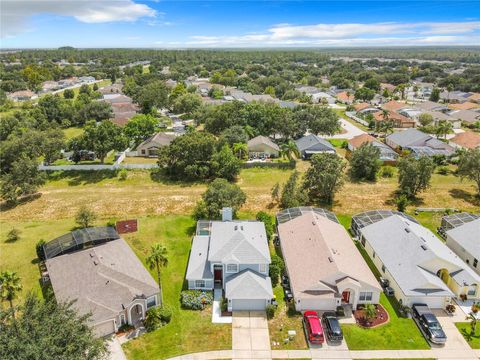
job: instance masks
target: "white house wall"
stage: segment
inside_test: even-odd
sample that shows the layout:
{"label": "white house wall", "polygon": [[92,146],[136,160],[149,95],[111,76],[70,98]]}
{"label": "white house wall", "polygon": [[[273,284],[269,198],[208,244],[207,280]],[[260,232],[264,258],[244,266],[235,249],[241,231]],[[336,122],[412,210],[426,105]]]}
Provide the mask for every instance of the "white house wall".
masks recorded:
{"label": "white house wall", "polygon": [[[480,275],[480,263],[478,264],[476,268],[473,265],[475,258],[473,255],[468,252],[456,241],[449,235],[447,234],[446,244],[455,254],[467,264],[478,274]],[[480,261],[480,259],[476,259],[478,260]]]}

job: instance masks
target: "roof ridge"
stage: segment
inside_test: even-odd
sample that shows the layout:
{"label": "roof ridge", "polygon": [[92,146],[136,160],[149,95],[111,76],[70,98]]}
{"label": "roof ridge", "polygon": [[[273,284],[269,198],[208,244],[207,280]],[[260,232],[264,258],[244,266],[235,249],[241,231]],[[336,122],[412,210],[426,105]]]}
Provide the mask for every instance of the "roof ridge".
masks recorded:
{"label": "roof ridge", "polygon": [[[137,291],[143,294],[144,292],[141,287],[146,287],[154,289],[151,285],[134,278],[129,275],[114,269],[101,263],[97,266],[99,266],[98,273],[105,278],[109,279],[118,284],[131,290]],[[127,279],[135,284],[129,284],[123,281]],[[116,278],[111,275],[120,275],[120,278]],[[140,287],[137,285],[141,285]]]}

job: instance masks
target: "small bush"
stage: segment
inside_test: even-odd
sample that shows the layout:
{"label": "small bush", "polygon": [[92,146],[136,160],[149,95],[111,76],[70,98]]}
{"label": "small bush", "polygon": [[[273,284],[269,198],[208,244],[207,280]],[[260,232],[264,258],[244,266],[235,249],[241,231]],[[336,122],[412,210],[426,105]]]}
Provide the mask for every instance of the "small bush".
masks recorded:
{"label": "small bush", "polygon": [[114,219],[110,219],[110,221],[109,219],[106,225],[108,227],[115,227],[116,225],[116,221]]}
{"label": "small bush", "polygon": [[162,323],[160,317],[158,313],[159,312],[159,308],[154,307],[147,310],[144,323],[145,327],[148,332],[154,331],[162,326]]}
{"label": "small bush", "polygon": [[394,168],[391,166],[383,166],[380,171],[380,173],[381,177],[385,178],[389,178],[393,177],[394,173]]}
{"label": "small bush", "polygon": [[40,261],[44,261],[45,259],[45,254],[43,249],[43,245],[46,244],[46,241],[42,239],[38,241],[36,245],[36,251],[37,257]]}
{"label": "small bush", "polygon": [[437,172],[438,174],[443,175],[448,175],[450,171],[448,168],[449,167],[444,166],[440,166],[439,168],[438,166]]}
{"label": "small bush", "polygon": [[128,175],[128,171],[126,169],[122,169],[118,172],[118,176],[119,180],[124,181],[127,179]]}
{"label": "small bush", "polygon": [[204,309],[207,305],[212,304],[213,300],[213,295],[211,291],[205,292],[207,291],[195,290],[187,290],[181,292],[181,304],[182,308],[187,309],[196,310],[200,310]]}
{"label": "small bush", "polygon": [[403,194],[401,195],[395,199],[396,204],[397,206],[397,210],[400,212],[405,212],[406,208],[409,204],[409,201],[407,196]]}
{"label": "small bush", "polygon": [[13,228],[8,232],[7,237],[7,242],[10,243],[18,241],[20,238],[20,234],[21,234],[20,230],[16,229],[17,228]]}
{"label": "small bush", "polygon": [[168,308],[166,307],[162,307],[164,308],[159,308],[158,314],[162,323],[168,324],[171,320],[172,315],[172,311]]}
{"label": "small bush", "polygon": [[227,312],[228,310],[228,300],[226,298],[222,298],[221,305],[221,311],[223,312]]}
{"label": "small bush", "polygon": [[274,317],[275,313],[275,306],[274,306],[270,304],[266,306],[266,314],[268,319],[272,319]]}

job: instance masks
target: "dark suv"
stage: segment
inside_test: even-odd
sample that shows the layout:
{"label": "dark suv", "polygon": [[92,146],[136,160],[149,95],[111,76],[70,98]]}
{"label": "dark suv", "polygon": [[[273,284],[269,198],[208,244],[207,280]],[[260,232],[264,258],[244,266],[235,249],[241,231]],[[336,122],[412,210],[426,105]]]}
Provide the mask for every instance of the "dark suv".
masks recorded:
{"label": "dark suv", "polygon": [[322,319],[324,326],[324,330],[328,339],[331,341],[342,341],[343,339],[343,334],[341,329],[340,324],[334,312],[326,312],[322,314]]}

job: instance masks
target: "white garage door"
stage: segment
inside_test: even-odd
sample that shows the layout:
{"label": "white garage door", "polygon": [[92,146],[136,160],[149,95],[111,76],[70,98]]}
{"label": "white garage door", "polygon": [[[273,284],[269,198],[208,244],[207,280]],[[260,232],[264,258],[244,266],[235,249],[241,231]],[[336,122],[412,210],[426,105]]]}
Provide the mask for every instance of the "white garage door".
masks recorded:
{"label": "white garage door", "polygon": [[232,300],[232,311],[251,310],[265,310],[266,306],[266,300],[264,299],[236,299]]}
{"label": "white garage door", "polygon": [[114,322],[113,320],[95,325],[94,328],[95,334],[100,337],[106,336],[111,334],[115,332]]}
{"label": "white garage door", "polygon": [[444,308],[445,306],[445,299],[442,297],[420,297],[416,298],[412,298],[410,306],[416,303],[421,303],[425,304],[430,308]]}

